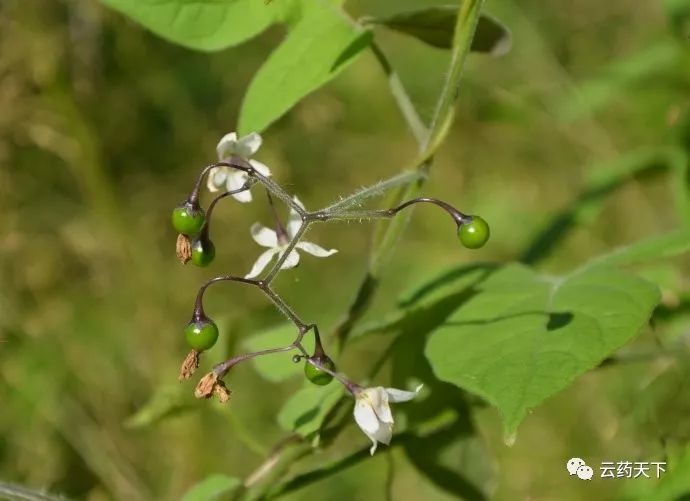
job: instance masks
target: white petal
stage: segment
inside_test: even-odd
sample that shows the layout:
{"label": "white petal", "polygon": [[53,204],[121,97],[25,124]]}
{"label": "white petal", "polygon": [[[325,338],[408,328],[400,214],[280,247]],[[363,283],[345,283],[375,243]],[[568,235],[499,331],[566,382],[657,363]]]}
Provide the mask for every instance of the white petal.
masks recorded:
{"label": "white petal", "polygon": [[392,435],[392,423],[381,423],[378,418],[372,406],[371,396],[365,389],[357,398],[354,410],[354,416],[357,423],[365,434],[369,437],[372,442],[372,446],[369,453],[373,455],[377,447],[377,441],[389,445]]}
{"label": "white petal", "polygon": [[386,444],[384,445],[389,445],[392,437],[392,431],[393,423],[382,423],[372,438],[377,440],[377,441]]}
{"label": "white petal", "polygon": [[207,176],[207,187],[211,192],[215,192],[224,186],[226,181],[227,175],[227,168],[223,167],[215,167],[210,170]]}
{"label": "white petal", "polygon": [[390,410],[387,391],[382,387],[374,387],[363,390],[361,394],[362,398],[366,398],[370,403],[380,422],[385,423],[393,423],[393,418]]}
{"label": "white petal", "polygon": [[273,248],[278,246],[277,235],[275,231],[262,225],[256,223],[251,226],[250,231],[253,239],[260,245],[266,247]]}
{"label": "white petal", "polygon": [[423,385],[419,385],[413,392],[396,389],[394,388],[386,388],[386,392],[388,395],[390,402],[398,403],[396,402],[403,402],[411,400],[417,396]]}
{"label": "white petal", "polygon": [[244,278],[253,278],[257,276],[261,273],[271,260],[274,255],[278,252],[278,249],[274,248],[267,250],[261,254],[254,264],[251,270]]}
{"label": "white petal", "polygon": [[382,397],[378,403],[378,405],[374,407],[374,412],[375,410],[377,416],[382,423],[391,424],[391,426],[394,422],[391,410],[389,404],[388,395],[385,391],[381,391],[381,397]]}
{"label": "white petal", "polygon": [[354,408],[354,416],[355,420],[364,433],[365,433],[369,436],[373,435],[378,429],[380,425],[379,421],[371,405],[370,399],[362,398],[362,396],[358,396]]}
{"label": "white petal", "polygon": [[261,174],[266,177],[270,177],[271,176],[271,172],[269,168],[264,164],[258,161],[251,159],[250,158],[249,162],[251,166]]}
{"label": "white petal", "polygon": [[237,141],[236,152],[239,155],[245,158],[249,158],[257,152],[260,147],[262,143],[262,138],[257,132],[253,132],[241,138]]}
{"label": "white petal", "polygon": [[[228,173],[227,178],[226,187],[228,191],[233,191],[239,189],[243,187],[248,178],[248,174],[242,171],[232,171]],[[252,201],[251,191],[247,190],[242,192],[232,195],[235,199],[241,202],[248,202]]]}
{"label": "white petal", "polygon": [[216,147],[218,156],[220,160],[227,158],[236,152],[237,140],[237,134],[234,132],[227,134],[223,136],[219,142]]}
{"label": "white petal", "polygon": [[288,269],[296,267],[298,265],[300,258],[299,254],[294,250],[292,250],[281,266],[281,269]]}
{"label": "white petal", "polygon": [[296,244],[296,247],[301,249],[310,254],[317,257],[327,257],[339,252],[335,249],[328,250],[324,249],[318,245],[310,242],[303,241]]}

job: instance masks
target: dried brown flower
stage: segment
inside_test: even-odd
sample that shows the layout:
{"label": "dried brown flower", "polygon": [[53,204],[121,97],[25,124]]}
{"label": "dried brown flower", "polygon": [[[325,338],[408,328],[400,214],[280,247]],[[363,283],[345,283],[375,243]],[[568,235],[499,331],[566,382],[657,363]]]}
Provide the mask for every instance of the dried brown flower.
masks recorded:
{"label": "dried brown flower", "polygon": [[182,264],[186,264],[191,258],[192,252],[190,239],[184,234],[179,234],[177,238],[176,247],[176,254],[178,259]]}
{"label": "dried brown flower", "polygon": [[200,353],[195,350],[191,350],[186,357],[181,367],[180,372],[178,378],[181,381],[188,379],[194,374],[199,365],[199,357]]}
{"label": "dried brown flower", "polygon": [[222,380],[219,379],[218,375],[212,372],[203,377],[198,384],[195,390],[195,398],[209,398],[214,394],[222,404],[227,403],[229,400],[231,392],[227,388]]}

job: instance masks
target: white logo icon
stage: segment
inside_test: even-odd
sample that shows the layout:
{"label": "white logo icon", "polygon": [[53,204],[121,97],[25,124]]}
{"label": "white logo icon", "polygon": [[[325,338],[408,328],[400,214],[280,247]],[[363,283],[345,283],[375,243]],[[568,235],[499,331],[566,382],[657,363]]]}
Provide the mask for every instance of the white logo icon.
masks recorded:
{"label": "white logo icon", "polygon": [[568,460],[566,467],[570,475],[574,475],[578,474],[578,469],[586,465],[585,461],[579,458],[575,457]]}
{"label": "white logo icon", "polygon": [[586,465],[583,465],[578,467],[576,473],[578,477],[579,478],[583,480],[591,480],[593,476],[594,473],[592,468]]}

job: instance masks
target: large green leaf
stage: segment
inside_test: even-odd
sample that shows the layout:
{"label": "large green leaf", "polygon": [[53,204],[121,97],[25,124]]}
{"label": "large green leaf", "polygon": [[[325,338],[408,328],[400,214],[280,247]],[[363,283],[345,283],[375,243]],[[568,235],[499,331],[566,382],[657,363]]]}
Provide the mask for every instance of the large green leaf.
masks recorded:
{"label": "large green leaf", "polygon": [[269,57],[254,77],[244,98],[239,119],[239,131],[243,134],[253,131],[262,131],[297,103],[302,98],[332,79],[349,64],[369,45],[371,34],[356,27],[332,4],[314,0],[305,5],[302,17],[293,27],[283,42]]}
{"label": "large green leaf", "polygon": [[[430,45],[444,49],[448,49],[452,47],[456,18],[460,7],[456,5],[426,7],[412,11],[398,13],[388,17],[367,17],[362,20],[365,24],[377,24],[416,38]],[[506,54],[511,48],[511,36],[509,30],[503,26],[500,22],[483,13],[479,18],[471,48],[472,51],[490,53],[496,55]]]}
{"label": "large green leaf", "polygon": [[241,483],[240,479],[221,474],[212,474],[191,488],[183,497],[181,501],[213,501],[219,499],[225,499],[230,492],[238,487]]}
{"label": "large green leaf", "polygon": [[647,321],[659,299],[658,287],[633,275],[614,268],[602,267],[588,268],[563,277],[543,276],[524,266],[515,264],[497,271],[475,287],[479,290],[432,333],[425,351],[435,373],[439,378],[482,396],[498,408],[502,414],[507,438],[514,436],[517,426],[530,410],[552,395],[568,386],[577,376],[594,367],[633,337]]}
{"label": "large green leaf", "polygon": [[192,49],[207,51],[214,51],[238,44],[260,33],[270,25],[275,19],[284,14],[284,2],[278,2],[267,5],[262,1],[252,0],[100,0],[105,4],[127,15],[161,37]]}

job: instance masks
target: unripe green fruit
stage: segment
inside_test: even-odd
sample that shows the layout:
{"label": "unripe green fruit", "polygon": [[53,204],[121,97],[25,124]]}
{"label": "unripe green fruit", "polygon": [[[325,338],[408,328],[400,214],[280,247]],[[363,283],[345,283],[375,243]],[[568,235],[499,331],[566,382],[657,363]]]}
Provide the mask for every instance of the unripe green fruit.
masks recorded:
{"label": "unripe green fruit", "polygon": [[460,225],[458,232],[459,239],[463,246],[470,249],[476,249],[485,245],[490,236],[490,229],[488,223],[482,218],[478,216],[471,216],[471,221]]}
{"label": "unripe green fruit", "polygon": [[195,321],[193,320],[186,326],[184,330],[187,342],[191,348],[199,352],[200,352],[210,349],[217,341],[219,334],[218,328],[214,322],[210,320],[201,320]]}
{"label": "unripe green fruit", "polygon": [[191,257],[191,261],[196,265],[200,267],[206,267],[212,262],[215,256],[215,246],[209,239],[201,238],[193,241],[191,245],[192,250]]}
{"label": "unripe green fruit", "polygon": [[205,216],[204,212],[201,208],[195,209],[190,203],[186,203],[175,208],[172,213],[172,225],[178,233],[190,236],[197,235],[201,230],[205,221]]}
{"label": "unripe green fruit", "polygon": [[[328,384],[333,380],[333,376],[308,362],[305,362],[304,367],[304,371],[305,375],[309,381],[317,385],[323,386]],[[335,372],[336,368],[334,363],[329,357],[325,356],[318,359],[314,359],[326,368],[334,372]]]}

